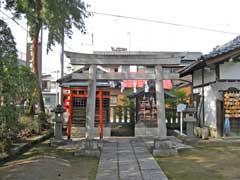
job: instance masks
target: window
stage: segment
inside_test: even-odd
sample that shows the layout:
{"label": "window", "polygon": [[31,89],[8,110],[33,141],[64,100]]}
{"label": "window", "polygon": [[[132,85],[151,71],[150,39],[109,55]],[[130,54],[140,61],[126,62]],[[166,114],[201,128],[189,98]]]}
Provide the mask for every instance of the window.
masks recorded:
{"label": "window", "polygon": [[122,68],[122,72],[130,72],[130,66],[128,65],[123,65]]}
{"label": "window", "polygon": [[51,89],[56,89],[56,82],[51,82]]}
{"label": "window", "polygon": [[84,107],[85,109],[87,102],[87,98],[85,98],[73,97],[72,101],[73,107],[79,107],[83,108]]}
{"label": "window", "polygon": [[110,104],[117,104],[117,95],[111,95],[110,100]]}
{"label": "window", "polygon": [[138,66],[137,68],[137,72],[145,72],[145,67],[143,66]]}
{"label": "window", "polygon": [[45,104],[50,104],[51,100],[50,97],[45,97],[44,100],[45,100]]}
{"label": "window", "polygon": [[50,91],[50,85],[51,85],[50,81],[46,80],[48,81],[44,80],[42,82],[42,87],[43,91]]}
{"label": "window", "polygon": [[118,67],[116,67],[115,69],[114,67],[114,72],[118,72]]}

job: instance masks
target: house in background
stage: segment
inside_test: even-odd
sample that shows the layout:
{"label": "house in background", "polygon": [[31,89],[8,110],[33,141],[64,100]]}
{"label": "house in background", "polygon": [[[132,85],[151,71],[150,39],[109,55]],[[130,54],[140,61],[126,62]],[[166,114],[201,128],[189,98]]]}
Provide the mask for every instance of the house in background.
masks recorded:
{"label": "house in background", "polygon": [[[173,88],[176,88],[180,90],[185,92],[187,97],[187,101],[190,102],[192,97],[191,98],[192,92],[192,76],[190,75],[186,75],[188,76],[181,77],[177,80],[173,80],[172,83]],[[197,61],[202,55],[202,53],[198,52],[194,52],[185,57],[183,59],[182,57],[181,63],[178,68],[174,69],[174,71],[178,73],[179,72],[184,68]]]}
{"label": "house in background", "polygon": [[45,108],[46,111],[49,112],[58,104],[59,100],[59,89],[56,80],[58,79],[52,74],[42,74],[42,92]]}
{"label": "house in background", "polygon": [[[193,97],[195,106],[197,106],[197,126],[202,127],[206,126],[210,128],[211,136],[215,137],[219,137],[224,135],[239,136],[240,134],[240,93],[239,95],[240,86],[240,35],[231,41],[221,46],[217,46],[213,51],[206,55],[202,56],[199,60],[192,64],[184,68],[180,72],[180,76],[183,77],[188,76],[192,76],[193,84]],[[225,126],[230,122],[230,128]]]}

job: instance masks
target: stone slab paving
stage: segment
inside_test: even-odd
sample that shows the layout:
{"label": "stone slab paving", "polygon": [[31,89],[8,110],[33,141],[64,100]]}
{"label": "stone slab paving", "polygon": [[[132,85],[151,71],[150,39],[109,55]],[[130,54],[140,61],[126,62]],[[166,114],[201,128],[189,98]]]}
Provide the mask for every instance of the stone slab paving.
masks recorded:
{"label": "stone slab paving", "polygon": [[96,180],[155,180],[166,180],[168,179],[163,172],[148,150],[143,140],[135,138],[113,138],[104,141],[99,164]]}

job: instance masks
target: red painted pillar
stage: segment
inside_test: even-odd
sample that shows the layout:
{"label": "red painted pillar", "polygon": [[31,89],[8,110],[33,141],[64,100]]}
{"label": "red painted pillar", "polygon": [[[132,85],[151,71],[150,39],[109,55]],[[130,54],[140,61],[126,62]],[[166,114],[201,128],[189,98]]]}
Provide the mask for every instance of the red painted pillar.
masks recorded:
{"label": "red painted pillar", "polygon": [[104,138],[103,137],[103,93],[100,89],[99,94],[99,116],[100,130],[100,139]]}
{"label": "red painted pillar", "polygon": [[72,122],[72,107],[73,109],[72,105],[73,107],[72,97],[73,93],[72,95],[72,91],[70,88],[69,101],[69,108],[68,117],[68,121],[67,136],[69,140],[71,138],[71,134]]}

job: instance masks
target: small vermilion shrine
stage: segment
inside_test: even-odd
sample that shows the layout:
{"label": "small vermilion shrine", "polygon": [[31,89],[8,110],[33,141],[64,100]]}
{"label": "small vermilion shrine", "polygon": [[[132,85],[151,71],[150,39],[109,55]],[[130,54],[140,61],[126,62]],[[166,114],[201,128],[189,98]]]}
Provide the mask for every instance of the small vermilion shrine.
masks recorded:
{"label": "small vermilion shrine", "polygon": [[[63,92],[63,94],[64,104],[67,111],[68,116],[67,119],[68,119],[67,124],[67,135],[69,139],[71,138],[72,130],[72,126],[77,127],[83,127],[83,129],[86,125],[86,108],[88,95],[88,91],[87,87],[69,87],[67,88],[62,88]],[[103,127],[108,127],[109,125],[109,105],[110,93],[109,89],[97,89],[96,94],[96,100],[95,117],[95,121],[94,125],[95,127],[99,127],[99,133],[101,139],[103,136]]]}

